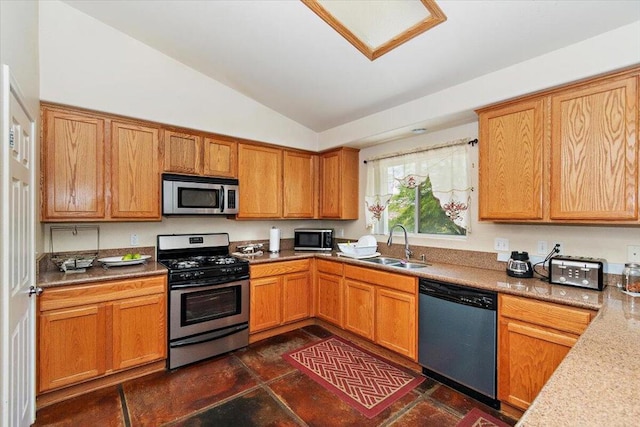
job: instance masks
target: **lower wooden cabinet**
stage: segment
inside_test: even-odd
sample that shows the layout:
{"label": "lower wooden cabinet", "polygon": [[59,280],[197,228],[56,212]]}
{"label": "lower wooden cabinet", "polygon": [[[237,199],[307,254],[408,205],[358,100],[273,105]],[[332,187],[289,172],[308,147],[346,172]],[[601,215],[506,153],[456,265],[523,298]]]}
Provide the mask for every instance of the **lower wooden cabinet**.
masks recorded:
{"label": "lower wooden cabinet", "polygon": [[148,363],[166,358],[166,275],[82,285],[47,288],[38,299],[37,376],[37,389],[39,393],[68,386]]}
{"label": "lower wooden cabinet", "polygon": [[251,334],[292,322],[311,317],[311,294],[312,285],[311,281],[310,260],[303,260],[278,262],[251,266],[250,305],[250,319],[249,326]]}
{"label": "lower wooden cabinet", "polygon": [[318,259],[316,262],[316,286],[317,298],[316,317],[328,322],[336,325],[342,328],[344,326],[343,319],[344,298],[343,295],[343,263]]}
{"label": "lower wooden cabinet", "polygon": [[501,294],[499,298],[499,320],[498,339],[499,343],[498,368],[498,399],[522,410],[526,410],[588,325],[595,313],[588,310]]}
{"label": "lower wooden cabinet", "polygon": [[388,272],[349,265],[345,265],[344,269],[345,295],[345,323],[344,328],[371,340],[378,344],[415,361],[417,360],[417,278]]}
{"label": "lower wooden cabinet", "polygon": [[389,349],[406,356],[413,360],[417,360],[417,299],[415,294],[384,288],[376,288],[375,333],[375,338],[377,343]]}
{"label": "lower wooden cabinet", "polygon": [[374,339],[374,315],[375,295],[376,291],[375,286],[350,279],[345,279],[345,316],[344,329],[355,333],[365,338],[372,340]]}

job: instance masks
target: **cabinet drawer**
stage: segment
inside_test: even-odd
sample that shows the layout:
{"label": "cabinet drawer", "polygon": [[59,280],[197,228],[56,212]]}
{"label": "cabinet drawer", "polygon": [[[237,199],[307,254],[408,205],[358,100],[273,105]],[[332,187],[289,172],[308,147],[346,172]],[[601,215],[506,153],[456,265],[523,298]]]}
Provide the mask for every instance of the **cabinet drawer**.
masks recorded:
{"label": "cabinet drawer", "polygon": [[309,271],[310,262],[309,258],[304,260],[289,261],[269,263],[257,265],[250,265],[250,273],[251,279],[285,274],[299,272]]}
{"label": "cabinet drawer", "polygon": [[586,328],[592,319],[594,312],[588,310],[556,304],[507,295],[500,295],[499,314],[503,317],[507,317],[560,330],[577,334],[581,334]]}
{"label": "cabinet drawer", "polygon": [[324,260],[318,259],[316,261],[316,265],[317,271],[334,275],[343,276],[343,263]]}
{"label": "cabinet drawer", "polygon": [[84,285],[54,287],[45,289],[42,295],[38,298],[39,310],[44,311],[90,304],[112,301],[127,298],[156,294],[164,294],[166,291],[167,276],[163,275],[161,276],[156,276],[88,284]]}
{"label": "cabinet drawer", "polygon": [[345,277],[350,278],[369,283],[413,294],[417,293],[417,278],[408,276],[390,273],[381,270],[364,268],[348,265],[344,266]]}

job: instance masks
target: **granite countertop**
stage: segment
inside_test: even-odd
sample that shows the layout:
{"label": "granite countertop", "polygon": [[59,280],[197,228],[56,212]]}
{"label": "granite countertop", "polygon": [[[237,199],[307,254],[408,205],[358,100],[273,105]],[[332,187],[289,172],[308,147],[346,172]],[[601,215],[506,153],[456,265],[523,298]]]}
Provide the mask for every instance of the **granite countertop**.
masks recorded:
{"label": "granite countertop", "polygon": [[549,284],[537,279],[519,279],[507,276],[505,272],[471,267],[463,267],[452,264],[434,263],[423,269],[403,270],[330,254],[324,254],[284,251],[277,254],[265,254],[250,260],[251,264],[315,257],[325,257],[351,264],[378,268],[383,270],[423,277],[589,309],[598,310],[597,315],[519,421],[517,426],[621,426],[636,425],[640,419],[640,405],[638,399],[640,383],[640,297],[629,296],[614,286],[608,286],[602,291],[597,291]]}
{"label": "granite countertop", "polygon": [[129,266],[123,266],[104,268],[98,264],[87,269],[86,272],[78,273],[66,273],[56,270],[50,270],[40,271],[36,279],[36,285],[42,288],[72,285],[95,282],[102,282],[111,280],[128,279],[140,277],[167,274],[167,269],[163,265],[153,261],[146,261],[145,263]]}

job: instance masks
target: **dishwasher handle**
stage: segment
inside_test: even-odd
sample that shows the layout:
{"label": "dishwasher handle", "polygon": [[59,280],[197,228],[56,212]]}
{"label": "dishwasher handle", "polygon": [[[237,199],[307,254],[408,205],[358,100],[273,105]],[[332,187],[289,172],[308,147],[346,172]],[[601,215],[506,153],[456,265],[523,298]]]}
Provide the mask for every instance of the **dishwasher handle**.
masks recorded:
{"label": "dishwasher handle", "polygon": [[421,278],[419,281],[419,293],[423,295],[428,295],[432,297],[452,302],[493,311],[497,311],[497,293],[489,291],[477,289]]}

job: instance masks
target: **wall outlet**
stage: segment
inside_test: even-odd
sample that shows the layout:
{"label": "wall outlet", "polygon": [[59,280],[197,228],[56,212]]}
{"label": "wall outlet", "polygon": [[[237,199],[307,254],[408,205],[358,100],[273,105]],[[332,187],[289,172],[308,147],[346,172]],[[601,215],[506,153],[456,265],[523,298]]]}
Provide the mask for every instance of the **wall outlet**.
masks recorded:
{"label": "wall outlet", "polygon": [[337,231],[337,237],[344,237],[344,228],[339,228],[335,231]]}
{"label": "wall outlet", "polygon": [[547,255],[549,251],[547,241],[543,241],[541,240],[537,242],[537,253],[541,255]]}
{"label": "wall outlet", "polygon": [[632,245],[630,245],[626,248],[628,248],[628,261],[631,262],[640,262],[640,246]]}
{"label": "wall outlet", "polygon": [[509,250],[509,240],[505,238],[495,238],[494,243],[494,248],[496,251],[503,252],[508,252]]}
{"label": "wall outlet", "polygon": [[139,244],[138,235],[136,234],[131,234],[130,237],[130,246],[138,246]]}
{"label": "wall outlet", "polygon": [[554,248],[556,245],[560,245],[558,247],[559,252],[556,252],[556,254],[563,254],[564,252],[564,244],[563,242],[559,242],[555,241],[557,242],[553,242]]}

